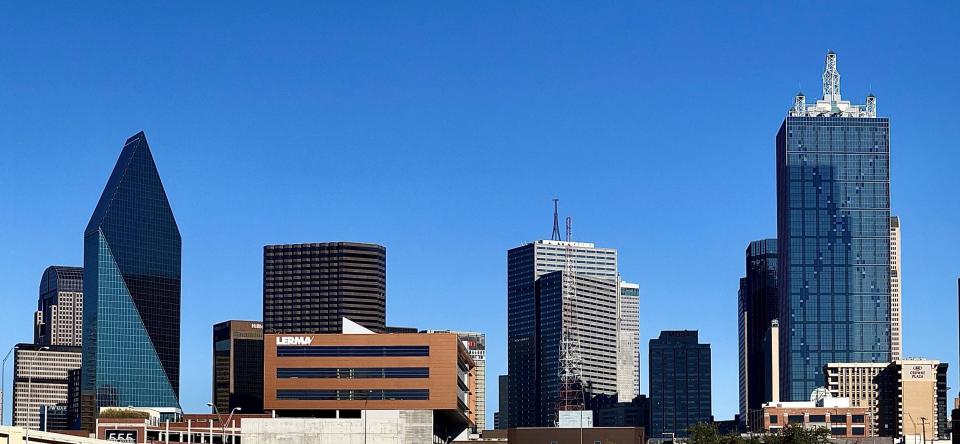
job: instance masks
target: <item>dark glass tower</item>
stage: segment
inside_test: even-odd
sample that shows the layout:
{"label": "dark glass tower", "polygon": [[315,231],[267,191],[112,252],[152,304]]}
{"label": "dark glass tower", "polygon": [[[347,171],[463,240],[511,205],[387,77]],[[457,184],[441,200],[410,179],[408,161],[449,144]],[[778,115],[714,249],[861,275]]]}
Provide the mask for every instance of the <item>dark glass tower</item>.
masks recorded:
{"label": "dark glass tower", "polygon": [[263,412],[263,327],[260,321],[248,321],[230,320],[213,325],[213,400],[219,412],[231,412],[233,408],[241,407],[241,412],[247,414]]}
{"label": "dark glass tower", "polygon": [[263,293],[264,332],[268,334],[281,333],[341,333],[343,316],[375,332],[385,332],[386,282],[386,248],[380,245],[348,242],[285,244],[264,246]]}
{"label": "dark glass tower", "polygon": [[777,239],[766,239],[750,242],[745,253],[745,277],[740,280],[739,306],[741,363],[740,368],[741,390],[741,422],[751,417],[750,412],[759,410],[763,403],[771,400],[767,380],[766,370],[772,357],[764,340],[770,329],[772,321],[779,316],[777,277]]}
{"label": "dark glass tower", "polygon": [[888,362],[891,357],[890,280],[890,232],[889,119],[876,115],[876,98],[869,94],[864,105],[853,105],[841,99],[835,53],[829,52],[826,58],[822,99],[809,107],[803,94],[796,95],[794,105],[777,134],[777,170],[779,274],[782,400],[787,401],[807,400],[813,389],[823,384],[822,368],[828,362]]}
{"label": "dark glass tower", "polygon": [[100,406],[132,406],[162,408],[179,408],[180,313],[181,237],[145,136],[142,131],[127,140],[84,234],[84,281],[83,366],[81,396],[84,427],[89,428]]}
{"label": "dark glass tower", "polygon": [[696,423],[712,421],[711,394],[711,358],[710,345],[698,343],[698,331],[662,331],[658,339],[651,339],[649,346],[649,376],[651,427],[650,438],[664,438],[666,434],[672,434],[679,438],[687,436],[688,429]]}

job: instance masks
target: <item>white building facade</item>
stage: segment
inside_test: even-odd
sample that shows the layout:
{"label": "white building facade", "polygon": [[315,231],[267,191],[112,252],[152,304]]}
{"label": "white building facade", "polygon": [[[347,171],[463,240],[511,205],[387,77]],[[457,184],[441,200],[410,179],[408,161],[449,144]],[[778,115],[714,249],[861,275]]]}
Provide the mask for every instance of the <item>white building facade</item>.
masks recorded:
{"label": "white building facade", "polygon": [[618,311],[617,356],[617,390],[618,402],[631,402],[639,393],[640,389],[639,384],[640,378],[639,369],[640,361],[639,304],[639,285],[621,281],[619,290]]}

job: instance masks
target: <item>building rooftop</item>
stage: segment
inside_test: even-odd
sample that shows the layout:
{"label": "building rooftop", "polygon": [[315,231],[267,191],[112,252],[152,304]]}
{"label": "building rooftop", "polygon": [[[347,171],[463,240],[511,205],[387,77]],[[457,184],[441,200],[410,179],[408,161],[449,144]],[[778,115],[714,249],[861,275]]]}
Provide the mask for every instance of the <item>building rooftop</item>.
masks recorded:
{"label": "building rooftop", "polygon": [[866,104],[862,105],[853,104],[847,100],[842,100],[840,89],[840,76],[837,66],[837,56],[835,52],[829,51],[826,56],[822,83],[823,97],[811,105],[807,105],[805,95],[800,91],[795,97],[794,104],[791,108],[788,115],[792,117],[840,117],[863,118],[877,118],[876,97],[871,93],[866,98]]}

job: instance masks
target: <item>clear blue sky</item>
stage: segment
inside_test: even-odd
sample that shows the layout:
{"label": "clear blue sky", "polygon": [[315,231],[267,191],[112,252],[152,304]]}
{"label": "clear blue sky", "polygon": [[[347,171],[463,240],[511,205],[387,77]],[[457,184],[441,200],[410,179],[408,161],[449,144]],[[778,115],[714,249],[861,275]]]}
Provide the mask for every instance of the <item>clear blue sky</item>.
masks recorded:
{"label": "clear blue sky", "polygon": [[141,129],[147,133],[183,237],[182,404],[188,411],[201,411],[210,398],[211,324],[225,319],[260,319],[263,244],[346,240],[382,243],[388,248],[388,323],[398,325],[483,331],[488,340],[488,414],[496,410],[496,375],[506,371],[505,250],[551,234],[551,197],[560,197],[562,214],[573,216],[575,239],[619,249],[621,273],[641,286],[641,329],[645,366],[647,341],[663,329],[697,329],[712,346],[715,417],[731,418],[737,409],[736,296],[747,242],[775,235],[774,136],[798,88],[818,97],[824,53],[837,50],[845,97],[860,102],[872,85],[882,114],[892,118],[892,199],[894,212],[903,218],[905,354],[957,361],[956,278],[960,274],[958,176],[958,4],[914,4],[899,10],[881,3],[820,2],[786,11],[770,3],[709,2],[676,4],[464,2],[353,4],[326,2],[203,2],[46,4],[5,2],[0,7],[0,198],[0,346],[29,341],[41,272],[50,264],[82,265],[82,234],[125,139]]}

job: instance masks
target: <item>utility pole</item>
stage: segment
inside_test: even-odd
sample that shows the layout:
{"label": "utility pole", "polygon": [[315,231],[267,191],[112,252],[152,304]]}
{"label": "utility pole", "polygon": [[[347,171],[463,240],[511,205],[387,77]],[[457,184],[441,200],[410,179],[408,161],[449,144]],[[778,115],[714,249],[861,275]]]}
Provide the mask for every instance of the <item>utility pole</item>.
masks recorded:
{"label": "utility pole", "polygon": [[925,423],[927,420],[927,418],[925,417],[921,417],[922,433],[922,438],[923,444],[926,444]]}
{"label": "utility pole", "polygon": [[13,346],[4,357],[0,366],[0,426],[4,425],[3,407],[4,401],[5,373],[5,365],[11,354],[16,348],[16,346]]}

